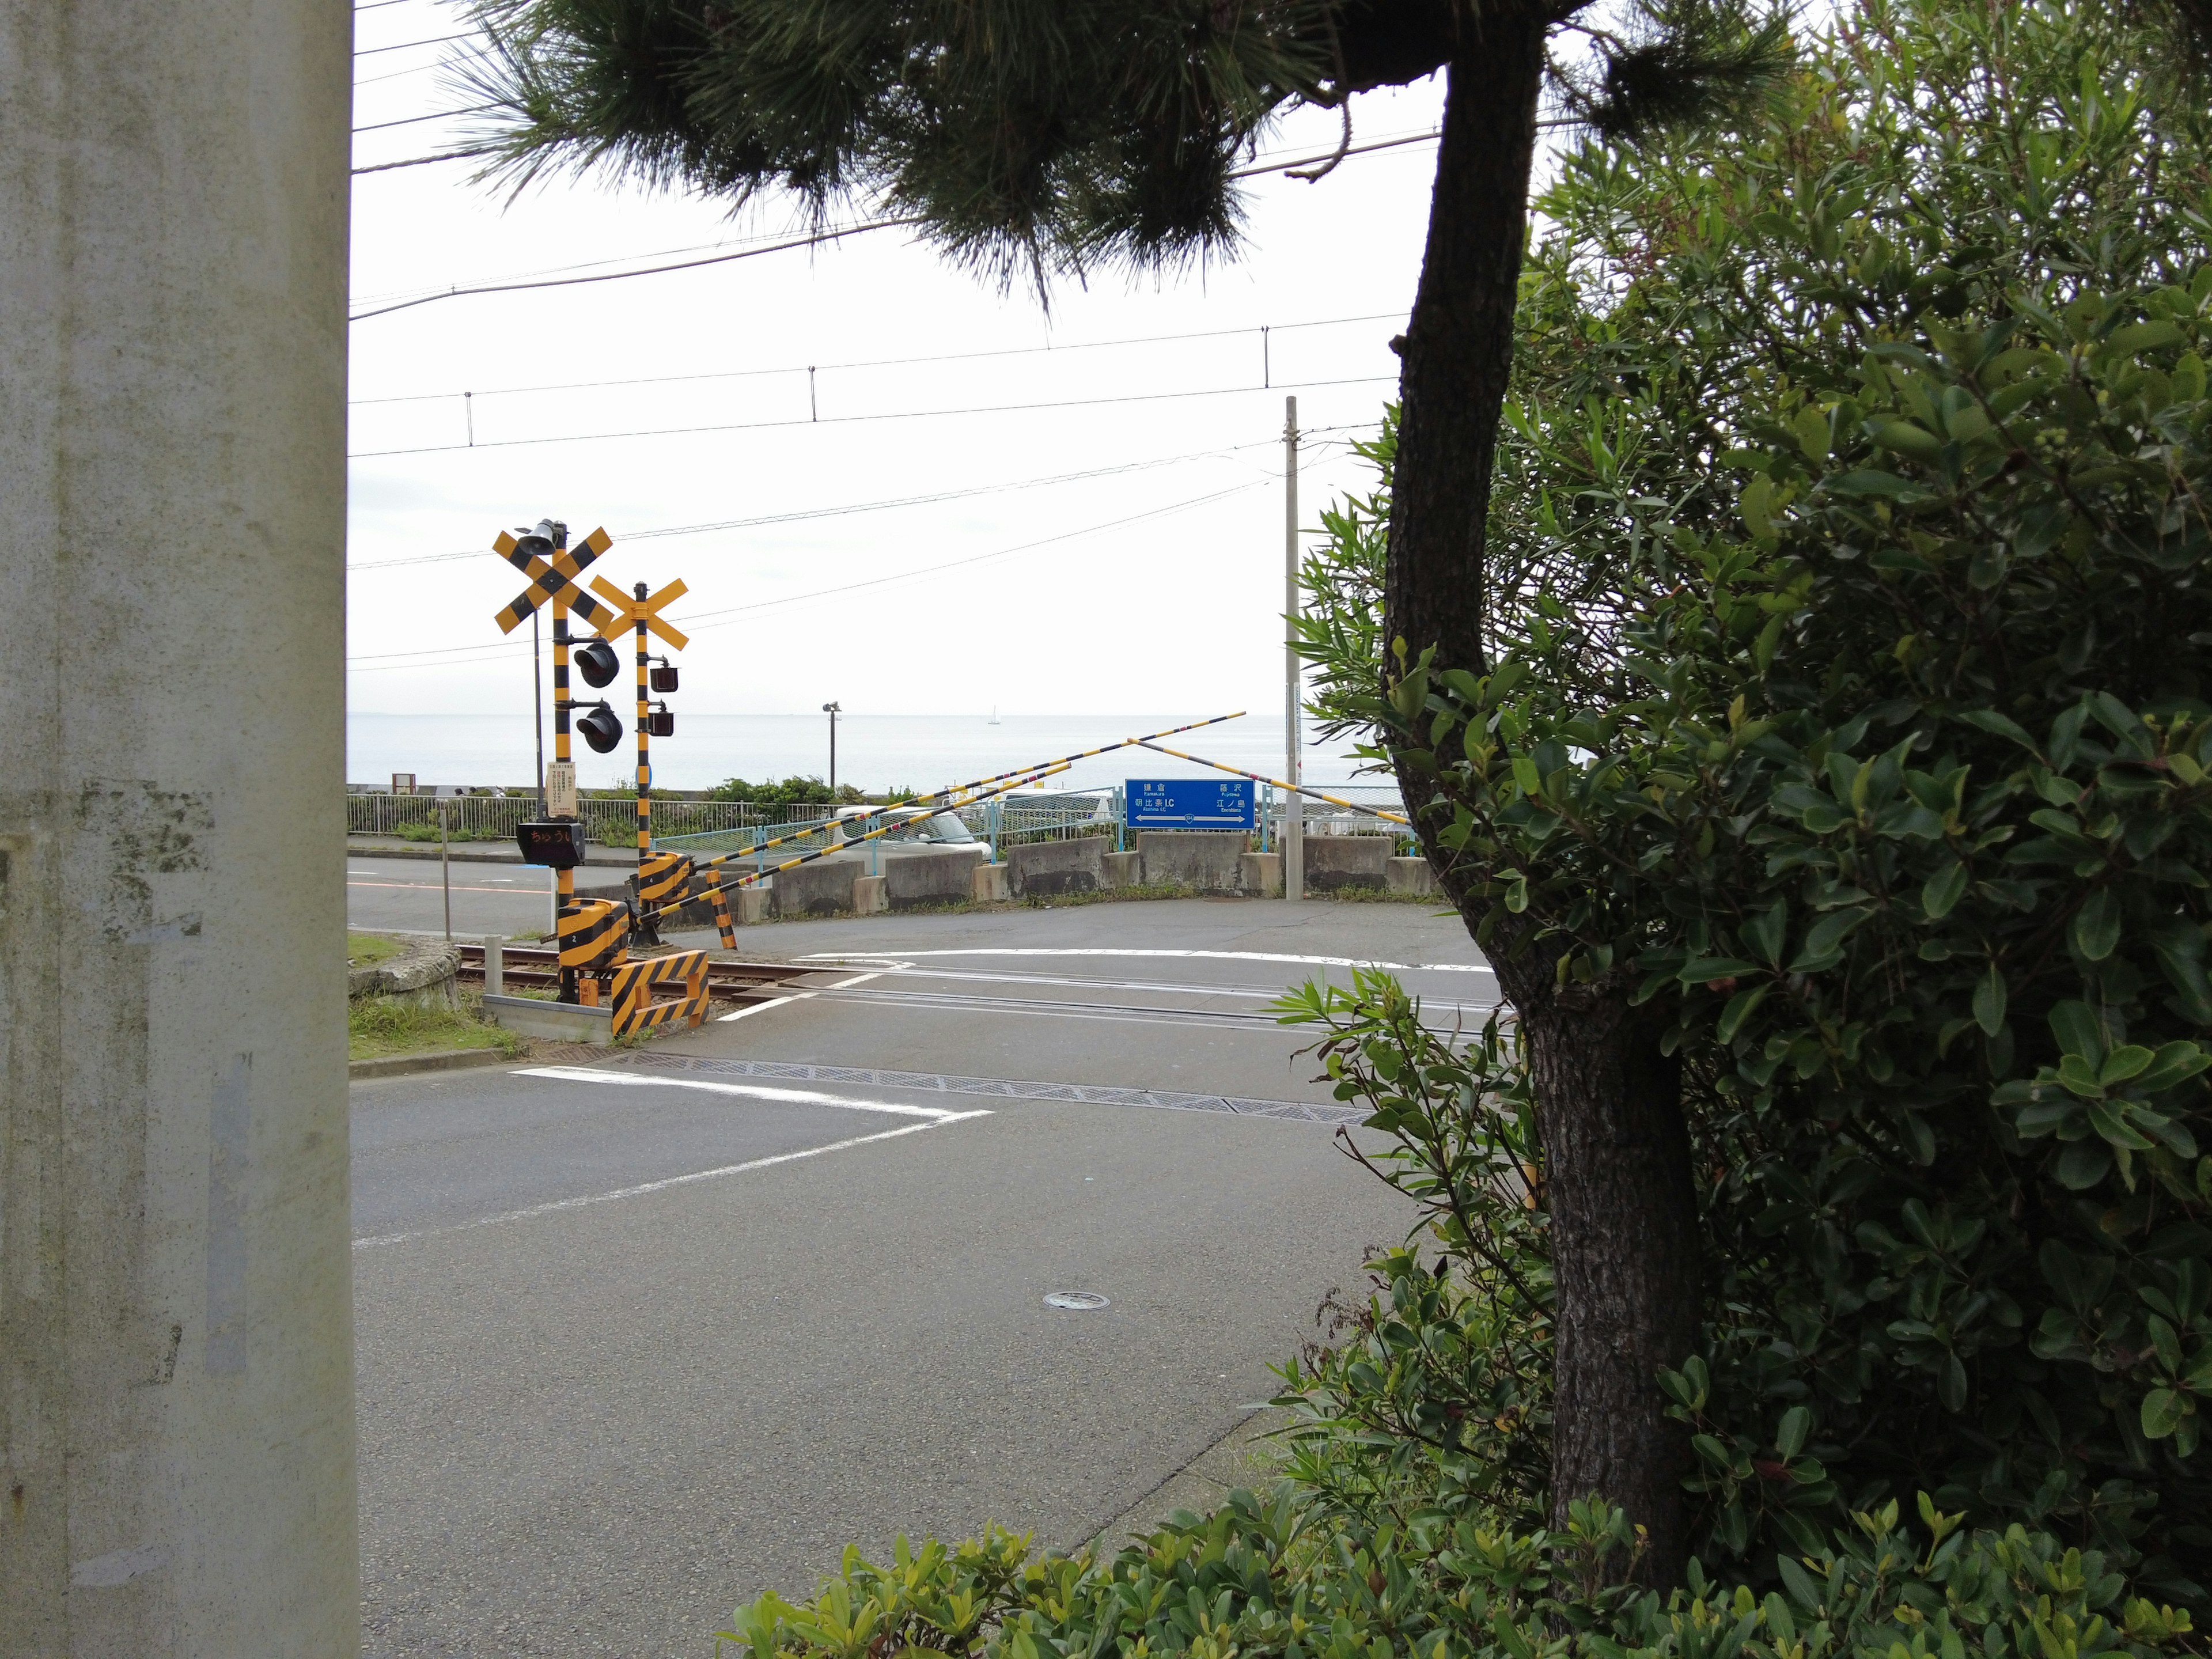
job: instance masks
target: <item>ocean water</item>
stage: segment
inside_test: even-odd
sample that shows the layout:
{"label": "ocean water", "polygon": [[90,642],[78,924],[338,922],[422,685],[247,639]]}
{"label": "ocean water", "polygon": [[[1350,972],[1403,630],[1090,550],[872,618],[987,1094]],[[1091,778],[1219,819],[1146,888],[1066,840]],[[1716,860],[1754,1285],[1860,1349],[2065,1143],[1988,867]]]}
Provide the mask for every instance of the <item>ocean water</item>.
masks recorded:
{"label": "ocean water", "polygon": [[[872,792],[893,787],[939,788],[1170,727],[1202,716],[1169,714],[1096,716],[1003,715],[851,715],[837,723],[837,780]],[[356,784],[387,787],[394,772],[413,772],[419,784],[527,787],[535,771],[535,737],[528,719],[475,714],[385,714],[356,712],[349,716],[347,777]],[[708,789],[734,775],[755,781],[829,773],[828,720],[823,715],[699,715],[678,710],[676,734],[652,744],[654,781],[669,789]],[[1281,776],[1285,760],[1281,720],[1249,716],[1160,740],[1193,755],[1271,776]],[[1078,762],[1048,787],[1079,788],[1120,784],[1129,778],[1204,775],[1207,769],[1143,749],[1124,749]],[[582,787],[628,787],[635,748],[624,709],[625,736],[615,753],[595,756],[579,737],[574,745]],[[1346,744],[1309,744],[1304,754],[1304,781],[1315,786],[1388,783],[1385,778],[1358,779]]]}

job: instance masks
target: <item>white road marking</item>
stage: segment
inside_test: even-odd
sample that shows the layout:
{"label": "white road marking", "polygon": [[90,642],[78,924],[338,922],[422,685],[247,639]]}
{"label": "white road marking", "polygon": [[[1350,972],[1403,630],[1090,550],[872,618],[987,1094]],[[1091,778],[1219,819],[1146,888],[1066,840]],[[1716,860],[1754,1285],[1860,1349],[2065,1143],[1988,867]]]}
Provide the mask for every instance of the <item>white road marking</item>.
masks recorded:
{"label": "white road marking", "polygon": [[[809,999],[819,994],[815,990],[772,999],[716,1018],[719,1023],[729,1023],[793,1001]],[[838,990],[882,976],[879,972],[871,972],[858,975],[820,988],[823,990]]]}
{"label": "white road marking", "polygon": [[992,1115],[988,1109],[948,1114],[930,1121],[790,1152],[642,1183],[609,1192],[561,1200],[453,1224],[399,1233],[354,1239],[354,1250],[403,1243],[539,1217],[651,1194],[681,1186],[734,1176],[930,1130],[956,1122]]}
{"label": "white road marking", "polygon": [[1443,963],[1413,963],[1327,956],[1192,949],[981,947],[905,951],[896,956],[837,952],[811,953],[800,961],[874,961],[904,967],[915,958],[944,957],[1127,957],[1231,960],[1407,971],[1462,972],[1491,975],[1493,971],[1486,964]]}
{"label": "white road marking", "polygon": [[777,1006],[782,1006],[799,999],[790,996],[783,996],[765,1000],[715,1018],[719,1023],[728,1023],[742,1019]]}
{"label": "white road marking", "polygon": [[960,1115],[943,1109],[854,1098],[817,1091],[764,1085],[715,1082],[696,1078],[665,1076],[585,1067],[549,1066],[517,1069],[508,1074],[629,1087],[678,1087],[781,1103],[810,1104],[941,1120]]}

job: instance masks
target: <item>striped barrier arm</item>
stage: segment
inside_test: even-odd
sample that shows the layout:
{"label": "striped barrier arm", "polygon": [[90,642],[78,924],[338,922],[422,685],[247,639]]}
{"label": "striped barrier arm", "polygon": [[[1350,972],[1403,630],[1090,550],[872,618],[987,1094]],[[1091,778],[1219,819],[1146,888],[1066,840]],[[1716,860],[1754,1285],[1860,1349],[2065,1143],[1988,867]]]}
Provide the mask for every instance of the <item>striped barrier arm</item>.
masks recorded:
{"label": "striped barrier arm", "polygon": [[1163,753],[1306,796],[1310,796],[1349,810],[1410,827],[1410,821],[1407,817],[1328,794],[1324,792],[1227,765],[1166,747],[1146,739],[1138,739],[1139,745]]}
{"label": "striped barrier arm", "polygon": [[[763,878],[894,832],[900,825],[886,824],[841,843],[799,855],[763,870],[743,873],[733,884],[740,889],[756,884]],[[987,799],[1069,769],[1065,762],[974,796],[975,801]],[[726,927],[726,890],[719,880],[702,895],[717,905],[718,926],[725,926],[723,936],[726,948],[735,949],[734,933]],[[655,915],[674,908],[684,900],[658,907]]]}
{"label": "striped barrier arm", "polygon": [[[970,793],[1009,779],[1033,781],[1024,775],[1049,775],[1038,769],[1064,770],[1079,760],[1149,742],[1151,738],[1165,737],[1243,717],[1243,710],[1158,732],[1146,738],[1133,738],[947,787],[906,803],[890,804],[847,822],[857,824],[903,807],[928,807],[936,811],[956,810],[990,797]],[[714,867],[729,861],[750,856],[814,835],[817,830],[811,828],[703,860],[702,868]],[[823,828],[836,823],[833,817]],[[991,795],[1004,792],[991,789]]]}

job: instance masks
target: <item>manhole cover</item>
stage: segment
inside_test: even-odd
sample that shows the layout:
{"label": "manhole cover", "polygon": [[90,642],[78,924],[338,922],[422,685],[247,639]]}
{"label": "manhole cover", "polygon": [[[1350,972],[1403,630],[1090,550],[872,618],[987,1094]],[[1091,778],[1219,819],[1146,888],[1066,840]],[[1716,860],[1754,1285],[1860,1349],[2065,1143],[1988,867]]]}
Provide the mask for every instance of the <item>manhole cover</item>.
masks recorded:
{"label": "manhole cover", "polygon": [[1096,1310],[1109,1306],[1109,1298],[1103,1295],[1086,1291],[1054,1291],[1046,1295],[1042,1299],[1048,1307],[1066,1310]]}

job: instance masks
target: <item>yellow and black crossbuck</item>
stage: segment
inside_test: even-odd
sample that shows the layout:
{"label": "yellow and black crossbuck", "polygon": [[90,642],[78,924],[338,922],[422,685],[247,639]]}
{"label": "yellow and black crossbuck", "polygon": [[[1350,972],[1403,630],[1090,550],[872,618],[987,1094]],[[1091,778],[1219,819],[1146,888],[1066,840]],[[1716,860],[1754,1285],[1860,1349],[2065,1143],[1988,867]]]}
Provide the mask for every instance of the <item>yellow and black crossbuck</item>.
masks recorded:
{"label": "yellow and black crossbuck", "polygon": [[576,585],[583,569],[611,548],[611,537],[602,528],[597,529],[574,548],[557,551],[550,562],[522,550],[514,537],[502,532],[495,541],[493,550],[532,579],[530,586],[495,616],[502,633],[509,633],[550,600],[557,599],[579,616],[597,626],[613,614]]}

